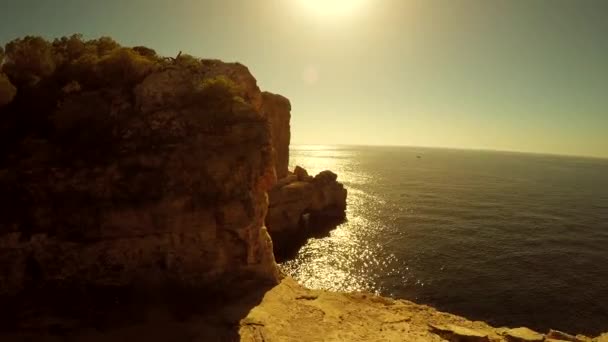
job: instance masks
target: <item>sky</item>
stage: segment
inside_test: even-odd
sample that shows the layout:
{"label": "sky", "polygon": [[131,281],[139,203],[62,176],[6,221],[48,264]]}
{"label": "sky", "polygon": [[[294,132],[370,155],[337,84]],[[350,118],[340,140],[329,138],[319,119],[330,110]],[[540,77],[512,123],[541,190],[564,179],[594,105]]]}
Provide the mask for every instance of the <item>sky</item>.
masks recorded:
{"label": "sky", "polygon": [[180,51],[200,57],[240,62],[248,66],[262,89],[284,95],[292,101],[292,144],[311,144],[399,145],[501,150],[608,157],[608,1],[602,0],[164,0],[106,0],[102,1],[70,0],[0,0],[0,44],[25,35],[39,35],[52,38],[79,32],[86,38],[110,36],[126,46],[145,45],[166,56],[175,56]]}

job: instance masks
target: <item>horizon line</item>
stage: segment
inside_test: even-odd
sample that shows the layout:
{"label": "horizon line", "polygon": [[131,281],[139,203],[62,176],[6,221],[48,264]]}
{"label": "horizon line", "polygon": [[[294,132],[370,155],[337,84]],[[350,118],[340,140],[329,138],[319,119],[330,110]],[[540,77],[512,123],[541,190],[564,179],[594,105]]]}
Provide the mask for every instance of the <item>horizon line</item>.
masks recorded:
{"label": "horizon line", "polygon": [[290,146],[333,146],[356,147],[403,147],[414,148],[437,149],[468,151],[493,152],[538,155],[560,157],[567,157],[574,158],[572,157],[591,159],[608,160],[608,156],[587,155],[575,154],[563,154],[552,152],[538,152],[532,151],[510,150],[502,149],[458,147],[436,146],[421,145],[377,144],[360,144],[338,143],[329,144],[315,143],[301,143],[291,143]]}

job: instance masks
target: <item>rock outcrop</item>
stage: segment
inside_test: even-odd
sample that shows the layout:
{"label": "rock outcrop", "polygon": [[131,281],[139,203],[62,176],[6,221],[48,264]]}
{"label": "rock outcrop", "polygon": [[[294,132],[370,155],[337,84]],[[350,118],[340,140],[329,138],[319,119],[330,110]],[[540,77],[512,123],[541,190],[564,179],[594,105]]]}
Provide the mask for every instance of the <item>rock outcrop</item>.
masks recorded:
{"label": "rock outcrop", "polygon": [[[243,293],[236,301],[222,301],[205,312],[196,313],[176,318],[170,313],[158,308],[153,309],[154,315],[143,315],[141,311],[135,311],[136,321],[127,325],[117,322],[101,330],[72,320],[48,319],[36,322],[26,321],[20,330],[7,334],[0,333],[1,341],[48,341],[63,340],[51,335],[60,333],[65,340],[84,341],[128,341],[134,338],[150,341],[240,341],[246,342],[321,341],[342,341],[365,342],[370,341],[443,342],[447,341],[462,342],[481,341],[500,342],[523,341],[541,336],[545,342],[560,341],[553,338],[559,336],[551,332],[545,335],[523,328],[511,329],[494,327],[489,324],[438,311],[431,307],[404,300],[396,300],[365,293],[344,293],[305,289],[288,276],[270,290],[261,292],[252,291]],[[606,342],[608,334],[593,338],[581,335],[571,336],[578,342]]]}
{"label": "rock outcrop", "polygon": [[[34,289],[85,287],[117,287],[138,284],[153,286],[169,283],[220,291],[244,281],[277,282],[278,273],[272,251],[272,243],[264,226],[268,205],[267,192],[276,181],[270,127],[262,109],[285,106],[275,95],[261,93],[248,69],[240,64],[192,59],[190,63],[161,61],[138,55],[132,50],[118,48],[120,57],[117,68],[132,64],[131,68],[116,73],[117,80],[68,79],[73,73],[45,75],[33,83],[23,84],[13,102],[11,97],[0,110],[0,129],[5,132],[0,161],[0,295],[8,295]],[[61,93],[50,87],[65,83],[79,85]],[[96,72],[98,66],[93,65],[80,73]],[[136,78],[126,78],[125,72],[133,70]],[[111,62],[114,55],[96,57]],[[55,70],[66,70],[72,65],[67,65]]]}
{"label": "rock outcrop", "polygon": [[594,338],[581,335],[574,336],[550,331],[546,336],[526,328],[509,329],[505,328],[495,328],[484,322],[472,321],[462,317],[438,311],[431,307],[417,304],[404,300],[395,300],[364,293],[347,294],[318,290],[311,290],[304,288],[291,279],[286,277],[278,286],[267,292],[260,304],[251,310],[245,318],[241,320],[239,330],[241,341],[433,341],[478,342],[520,341],[549,341],[553,338],[566,336],[566,341],[592,342],[603,342],[606,335]]}
{"label": "rock outcrop", "polygon": [[325,171],[314,177],[308,175],[306,170],[298,166],[290,173],[288,169],[289,158],[291,106],[289,100],[281,96],[264,92],[262,96],[262,111],[270,124],[273,148],[275,153],[275,168],[278,180],[277,184],[269,191],[269,210],[266,220],[266,225],[272,237],[275,247],[275,252],[279,252],[284,249],[289,250],[294,241],[296,246],[300,241],[310,235],[311,231],[324,226],[328,222],[336,222],[345,218],[347,192],[343,185],[337,182],[337,175],[330,171]]}
{"label": "rock outcrop", "polygon": [[308,175],[307,171],[298,166],[295,170],[286,177],[279,180],[275,186],[269,192],[269,208],[266,220],[266,225],[277,247],[280,248],[298,237],[307,236],[313,229],[323,226],[323,222],[344,220],[345,216],[347,191],[341,183],[337,182],[337,175],[330,171],[324,171],[313,177]]}
{"label": "rock outcrop", "polygon": [[[11,102],[14,98],[16,94],[16,89],[7,77],[2,73],[0,73],[0,106],[6,105]],[[0,57],[0,63],[3,61]]]}
{"label": "rock outcrop", "polygon": [[[305,289],[290,278],[280,279],[266,225],[276,242],[309,232],[320,221],[344,218],[347,191],[330,170],[312,177],[301,166],[288,173],[290,102],[281,96],[260,91],[255,80],[244,65],[180,56],[165,60],[146,48],[123,48],[108,38],[85,42],[77,35],[50,43],[36,36],[12,41],[0,74],[0,309],[0,341],[49,340],[79,340],[214,341],[538,341],[607,342],[608,334],[593,339],[552,330],[545,335],[523,328],[497,328],[403,300],[395,300],[362,293],[349,294]],[[167,290],[159,297],[157,289]]]}
{"label": "rock outcrop", "polygon": [[272,142],[275,152],[275,167],[278,180],[288,176],[290,136],[290,132],[291,106],[289,100],[279,95],[264,92],[262,95],[263,102],[262,111],[269,121],[271,129]]}

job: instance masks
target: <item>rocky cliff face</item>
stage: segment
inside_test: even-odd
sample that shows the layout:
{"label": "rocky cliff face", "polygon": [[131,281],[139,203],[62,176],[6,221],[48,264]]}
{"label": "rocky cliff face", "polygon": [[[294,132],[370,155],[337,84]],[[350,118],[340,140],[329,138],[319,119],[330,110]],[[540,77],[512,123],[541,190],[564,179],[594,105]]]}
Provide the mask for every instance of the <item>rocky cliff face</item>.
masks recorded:
{"label": "rocky cliff face", "polygon": [[[146,64],[146,69],[133,80],[116,83],[66,79],[59,72],[20,86],[14,100],[10,98],[0,104],[0,131],[8,132],[0,161],[0,294],[14,294],[28,289],[83,286],[124,286],[143,282],[147,285],[173,283],[220,290],[229,284],[245,280],[276,282],[278,275],[272,251],[272,243],[263,225],[268,205],[267,192],[276,181],[270,125],[263,109],[272,114],[273,108],[288,108],[288,102],[280,97],[260,91],[247,68],[241,65],[195,59],[163,61],[155,57],[149,61],[129,49],[117,65],[122,68],[129,63]],[[37,113],[31,113],[36,101],[47,102]],[[24,113],[29,114],[29,122],[21,122]],[[100,66],[94,65],[87,72],[94,72]],[[52,99],[43,98],[42,94],[52,94]]]}
{"label": "rocky cliff face", "polygon": [[248,312],[247,316],[240,321],[239,335],[241,341],[406,341],[425,341],[482,342],[608,342],[608,333],[594,338],[581,335],[574,335],[555,330],[551,330],[543,334],[524,327],[517,328],[493,327],[484,322],[472,321],[462,317],[438,311],[431,307],[417,304],[403,300],[395,300],[364,293],[355,293],[349,294],[306,289],[288,277],[267,293],[260,304]]}
{"label": "rocky cliff face", "polygon": [[324,171],[313,177],[308,175],[306,170],[298,166],[293,173],[289,173],[287,177],[279,180],[269,193],[269,210],[266,219],[266,224],[275,244],[275,252],[282,254],[290,249],[290,242],[296,242],[307,237],[317,229],[325,228],[326,223],[341,222],[345,217],[347,191],[341,183],[337,182],[337,175],[330,171]]}
{"label": "rocky cliff face", "polygon": [[275,167],[278,180],[288,176],[290,133],[291,104],[289,100],[279,95],[264,92],[262,95],[263,103],[262,111],[268,119],[270,123],[273,145],[275,152]]}

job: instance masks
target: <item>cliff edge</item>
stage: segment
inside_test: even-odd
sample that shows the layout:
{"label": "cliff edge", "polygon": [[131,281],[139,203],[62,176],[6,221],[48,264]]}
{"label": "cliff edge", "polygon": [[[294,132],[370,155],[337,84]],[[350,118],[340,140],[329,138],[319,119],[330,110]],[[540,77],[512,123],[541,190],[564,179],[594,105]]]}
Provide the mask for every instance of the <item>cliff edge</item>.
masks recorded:
{"label": "cliff edge", "polygon": [[289,126],[291,105],[285,97],[261,92],[249,70],[242,64],[200,59],[180,54],[174,58],[163,58],[147,47],[124,48],[108,37],[86,41],[76,35],[49,42],[39,37],[27,37],[10,42],[0,54],[0,309],[0,340],[5,341],[131,341],[138,338],[153,341],[535,341],[607,342],[607,335],[593,339],[552,330],[543,335],[524,328],[496,328],[402,300],[394,300],[363,293],[349,294],[305,289],[290,278],[281,279],[273,256],[273,244],[268,234],[291,236],[316,218],[344,218],[347,192],[329,170],[313,177],[300,167],[289,173]]}
{"label": "cliff edge", "polygon": [[24,291],[64,288],[180,285],[221,291],[244,282],[277,282],[278,276],[270,239],[264,225],[268,205],[267,192],[276,181],[270,125],[262,110],[275,96],[261,93],[255,79],[243,65],[181,55],[173,59],[162,58],[148,48],[125,48],[108,38],[84,42],[78,35],[50,42],[36,37],[26,37],[7,44],[1,77],[4,84],[0,114],[0,134],[2,141],[0,160],[0,295],[14,295]]}

